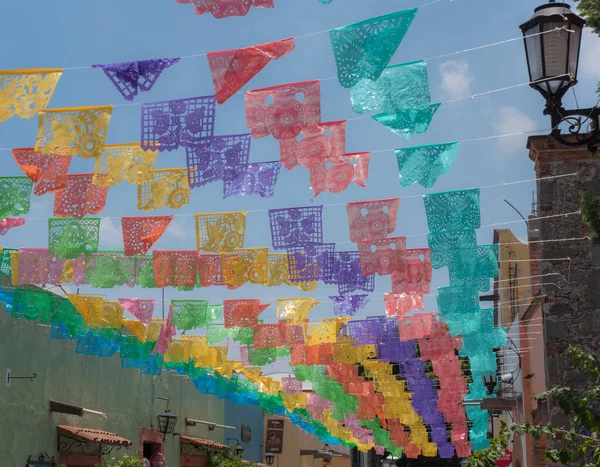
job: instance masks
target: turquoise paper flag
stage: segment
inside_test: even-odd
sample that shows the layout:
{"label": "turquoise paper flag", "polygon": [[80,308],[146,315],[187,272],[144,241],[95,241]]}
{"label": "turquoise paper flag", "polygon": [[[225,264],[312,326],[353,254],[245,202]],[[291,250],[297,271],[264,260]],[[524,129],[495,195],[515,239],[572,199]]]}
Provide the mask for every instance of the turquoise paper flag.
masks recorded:
{"label": "turquoise paper flag", "polygon": [[410,139],[415,133],[420,134],[424,133],[428,128],[433,117],[441,104],[437,103],[417,108],[410,108],[399,111],[395,113],[382,113],[371,117],[386,127],[390,130],[406,139]]}
{"label": "turquoise paper flag", "polygon": [[430,194],[423,196],[428,225],[431,232],[435,232],[470,228],[477,229],[481,226],[480,215],[480,192],[478,187],[474,189],[460,190]]}
{"label": "turquoise paper flag", "polygon": [[353,112],[360,114],[370,111],[393,113],[409,108],[420,107],[430,104],[430,93],[428,79],[427,65],[425,60],[386,67],[380,77],[375,81],[368,79],[362,79],[350,90]]}
{"label": "turquoise paper flag", "polygon": [[454,257],[448,266],[450,281],[450,286],[471,286],[475,287],[481,292],[485,292],[489,291],[490,285],[490,279],[498,276],[498,244],[489,244],[458,248],[454,249]]}
{"label": "turquoise paper flag", "polygon": [[418,183],[425,188],[431,188],[435,183],[438,177],[448,172],[452,167],[455,161],[460,145],[457,141],[451,143],[447,143],[396,149],[396,154],[400,176],[400,186],[408,186],[414,183]]}
{"label": "turquoise paper flag", "polygon": [[330,30],[329,33],[337,66],[339,83],[344,87],[349,88],[355,85],[363,78],[377,80],[387,65],[399,46],[410,26],[417,12],[417,9],[409,9],[366,20]]}

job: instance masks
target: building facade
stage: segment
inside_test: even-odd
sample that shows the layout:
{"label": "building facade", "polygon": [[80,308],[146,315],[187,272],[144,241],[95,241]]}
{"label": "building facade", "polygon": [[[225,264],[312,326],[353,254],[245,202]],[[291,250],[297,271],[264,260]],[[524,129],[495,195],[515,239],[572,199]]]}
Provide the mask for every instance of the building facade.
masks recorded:
{"label": "building facade", "polygon": [[[149,459],[163,452],[168,466],[205,467],[210,450],[227,451],[228,437],[242,438],[242,427],[250,427],[252,435],[239,440],[245,449],[243,459],[262,462],[262,438],[263,410],[257,407],[242,407],[226,403],[214,396],[200,394],[190,379],[174,372],[163,371],[160,376],[142,375],[134,368],[123,369],[118,355],[108,358],[77,354],[74,341],[49,339],[50,328],[35,321],[16,319],[0,305],[0,371],[4,376],[8,370],[13,378],[0,384],[0,410],[3,419],[0,428],[0,465],[14,467],[25,466],[29,457],[37,459],[40,453],[64,467],[93,467],[100,465],[103,454],[118,457],[124,454]],[[167,407],[165,399],[169,399],[169,409],[178,419],[174,434],[164,435],[157,430],[157,414],[164,413]],[[210,424],[186,424],[185,418],[206,421]],[[36,374],[32,380],[19,378]],[[219,426],[229,425],[233,430],[227,430]]]}
{"label": "building facade", "polygon": [[273,465],[275,467],[321,467],[326,464],[323,463],[322,451],[332,449],[335,453],[327,467],[350,467],[351,463],[350,449],[343,446],[328,446],[313,436],[298,427],[293,425],[287,418],[283,417],[266,415],[264,425],[264,432],[263,439],[267,442],[268,432],[269,421],[276,421],[277,426],[283,429],[280,443],[281,453],[275,454]]}
{"label": "building facade", "polygon": [[[567,386],[581,389],[586,383],[582,376],[574,370],[566,351],[569,345],[577,346],[589,353],[600,354],[600,289],[600,247],[591,247],[586,237],[587,231],[578,213],[580,197],[586,189],[600,196],[600,165],[597,157],[584,146],[564,147],[549,136],[533,136],[528,139],[529,157],[535,164],[538,197],[537,206],[539,239],[538,250],[540,269],[543,280],[540,291],[544,301],[542,305],[545,361],[544,375],[546,387]],[[543,423],[548,422],[555,426],[565,426],[568,421],[560,408],[550,405],[546,407],[536,407],[538,420]]]}

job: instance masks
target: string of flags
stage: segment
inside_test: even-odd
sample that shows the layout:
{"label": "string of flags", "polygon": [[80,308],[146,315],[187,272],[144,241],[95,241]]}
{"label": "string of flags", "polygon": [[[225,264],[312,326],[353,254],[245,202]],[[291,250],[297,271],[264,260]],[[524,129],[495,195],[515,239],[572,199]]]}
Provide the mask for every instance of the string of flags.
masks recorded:
{"label": "string of flags", "polygon": [[[366,187],[371,152],[346,152],[346,121],[322,122],[320,80],[284,84],[243,92],[248,133],[215,135],[217,108],[238,92],[271,62],[294,52],[294,38],[207,54],[215,95],[141,103],[139,142],[107,144],[113,106],[49,108],[63,69],[0,70],[0,123],[12,117],[39,119],[35,147],[12,149],[13,158],[24,176],[0,176],[0,235],[25,224],[32,197],[55,193],[53,215],[48,221],[48,248],[3,248],[0,252],[0,277],[13,286],[0,288],[2,306],[16,319],[37,320],[50,326],[50,338],[76,341],[76,353],[106,358],[119,354],[123,368],[136,368],[143,374],[159,375],[165,369],[188,375],[199,391],[245,404],[257,404],[269,413],[286,415],[296,424],[326,441],[393,455],[463,457],[487,446],[487,414],[476,407],[463,407],[463,400],[483,398],[482,375],[496,372],[494,348],[506,346],[506,329],[493,327],[493,310],[479,309],[479,293],[489,291],[490,279],[498,275],[497,245],[477,245],[476,230],[481,227],[479,189],[428,194],[423,197],[429,230],[427,248],[410,248],[406,237],[395,236],[400,198],[370,200],[346,204],[352,250],[339,250],[324,232],[322,205],[269,209],[270,246],[245,248],[246,211],[195,214],[196,250],[160,250],[151,248],[172,223],[173,215],[122,216],[123,250],[100,251],[100,217],[110,188],[126,181],[137,186],[138,210],[178,209],[190,203],[191,190],[216,182],[223,183],[223,198],[239,195],[273,198],[280,169],[307,168],[314,194],[343,192],[351,183]],[[427,130],[440,104],[431,101],[426,61],[388,66],[418,12],[413,8],[329,30],[340,85],[348,89],[354,113],[366,114],[406,140]],[[313,297],[276,299],[277,323],[265,323],[261,315],[270,305],[254,298],[211,303],[202,299],[171,300],[167,319],[153,318],[154,300],[123,296],[111,301],[96,295],[51,293],[46,286],[70,284],[104,288],[120,286],[150,288],[174,287],[187,292],[210,286],[235,289],[249,283],[269,287],[289,286],[309,293],[320,283],[337,286],[339,295],[330,295],[334,317],[311,321],[310,314],[320,303]],[[396,150],[401,187],[416,183],[428,188],[451,169],[460,147],[458,141]],[[174,71],[180,57],[92,65],[103,72],[124,100],[132,103],[141,92],[150,92],[159,78]],[[251,8],[274,8],[274,0],[177,0],[216,18],[246,15]],[[384,293],[384,314],[355,319],[375,289],[375,276],[389,276],[392,291]],[[251,139],[271,136],[279,142],[280,159],[260,162],[251,159]],[[431,292],[432,269],[448,267],[449,285],[438,290],[438,313],[425,312],[423,297]],[[295,376],[276,381],[262,374],[262,368],[284,358],[290,361]],[[186,152],[186,167],[158,168],[157,159],[176,149]],[[73,156],[95,162],[92,173],[69,173]],[[233,341],[240,358],[230,358],[229,340]],[[312,382],[312,393],[303,393],[303,382]]]}

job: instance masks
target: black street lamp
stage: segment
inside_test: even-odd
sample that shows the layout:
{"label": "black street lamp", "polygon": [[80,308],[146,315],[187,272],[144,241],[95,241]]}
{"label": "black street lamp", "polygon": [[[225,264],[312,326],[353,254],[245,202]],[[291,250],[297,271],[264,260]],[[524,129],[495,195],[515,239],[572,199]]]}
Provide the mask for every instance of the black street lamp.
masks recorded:
{"label": "black street lamp", "polygon": [[487,376],[483,376],[483,381],[488,393],[488,395],[492,395],[493,394],[497,384],[497,379],[496,375],[491,375]]}
{"label": "black street lamp", "polygon": [[158,431],[163,434],[163,440],[167,434],[172,434],[174,431],[178,418],[178,417],[171,412],[169,408],[170,399],[158,396],[154,398],[163,400],[167,402],[167,407],[164,413],[157,415],[157,423]]}
{"label": "black street lamp", "polygon": [[264,457],[267,465],[273,465],[275,456],[273,453],[269,452],[267,453],[265,453]]}
{"label": "black street lamp", "polygon": [[235,444],[233,448],[237,457],[241,458],[245,450],[243,446],[242,446],[237,438],[227,438],[228,443],[231,440],[235,441]]}
{"label": "black street lamp", "polygon": [[[572,146],[587,145],[591,152],[595,152],[600,139],[600,110],[596,108],[565,110],[562,104],[562,99],[568,90],[577,83],[577,77],[582,35],[585,20],[573,12],[568,4],[549,0],[549,3],[535,8],[533,17],[519,27],[523,34],[531,87],[537,90],[547,100],[544,114],[551,116],[552,129],[551,136],[563,145]],[[569,124],[569,133],[576,136],[576,141],[565,139],[561,134],[559,127],[561,123]]]}

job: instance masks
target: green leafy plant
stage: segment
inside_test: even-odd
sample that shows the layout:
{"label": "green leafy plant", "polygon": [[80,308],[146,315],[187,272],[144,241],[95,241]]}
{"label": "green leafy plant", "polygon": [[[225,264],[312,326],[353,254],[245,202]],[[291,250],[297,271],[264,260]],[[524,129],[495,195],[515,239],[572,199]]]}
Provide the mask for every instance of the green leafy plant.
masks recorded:
{"label": "green leafy plant", "polygon": [[600,0],[575,0],[577,4],[577,8],[579,12],[586,20],[586,26],[592,28],[596,34],[600,35]]}
{"label": "green leafy plant", "polygon": [[242,458],[237,455],[235,449],[235,445],[231,445],[228,451],[223,452],[219,451],[209,451],[209,455],[210,459],[209,465],[212,467],[256,467],[257,463],[242,460]]}
{"label": "green leafy plant", "polygon": [[[579,14],[583,16],[586,20],[586,26],[592,29],[596,34],[600,36],[600,0],[575,0]],[[596,92],[600,94],[600,81]]]}
{"label": "green leafy plant", "polygon": [[586,376],[591,383],[589,388],[582,390],[577,390],[566,387],[557,387],[534,397],[538,400],[551,399],[570,419],[570,425],[565,427],[556,427],[552,425],[535,426],[529,423],[522,425],[503,423],[499,435],[491,440],[489,448],[473,454],[469,459],[469,467],[489,467],[494,466],[497,459],[503,455],[510,439],[515,433],[520,432],[528,434],[537,439],[545,435],[558,441],[559,448],[551,448],[546,451],[546,458],[552,462],[564,465],[574,463],[583,467],[595,467],[600,466],[600,361],[596,355],[590,355],[575,347],[569,347],[568,353],[576,369]]}
{"label": "green leafy plant", "polygon": [[102,467],[143,467],[143,461],[138,458],[129,455],[125,455],[119,458],[111,457],[107,456],[103,457],[102,463]]}
{"label": "green leafy plant", "polygon": [[593,231],[590,236],[590,242],[594,244],[600,244],[600,197],[596,196],[591,191],[585,191],[580,200],[580,208],[583,216],[583,220]]}

